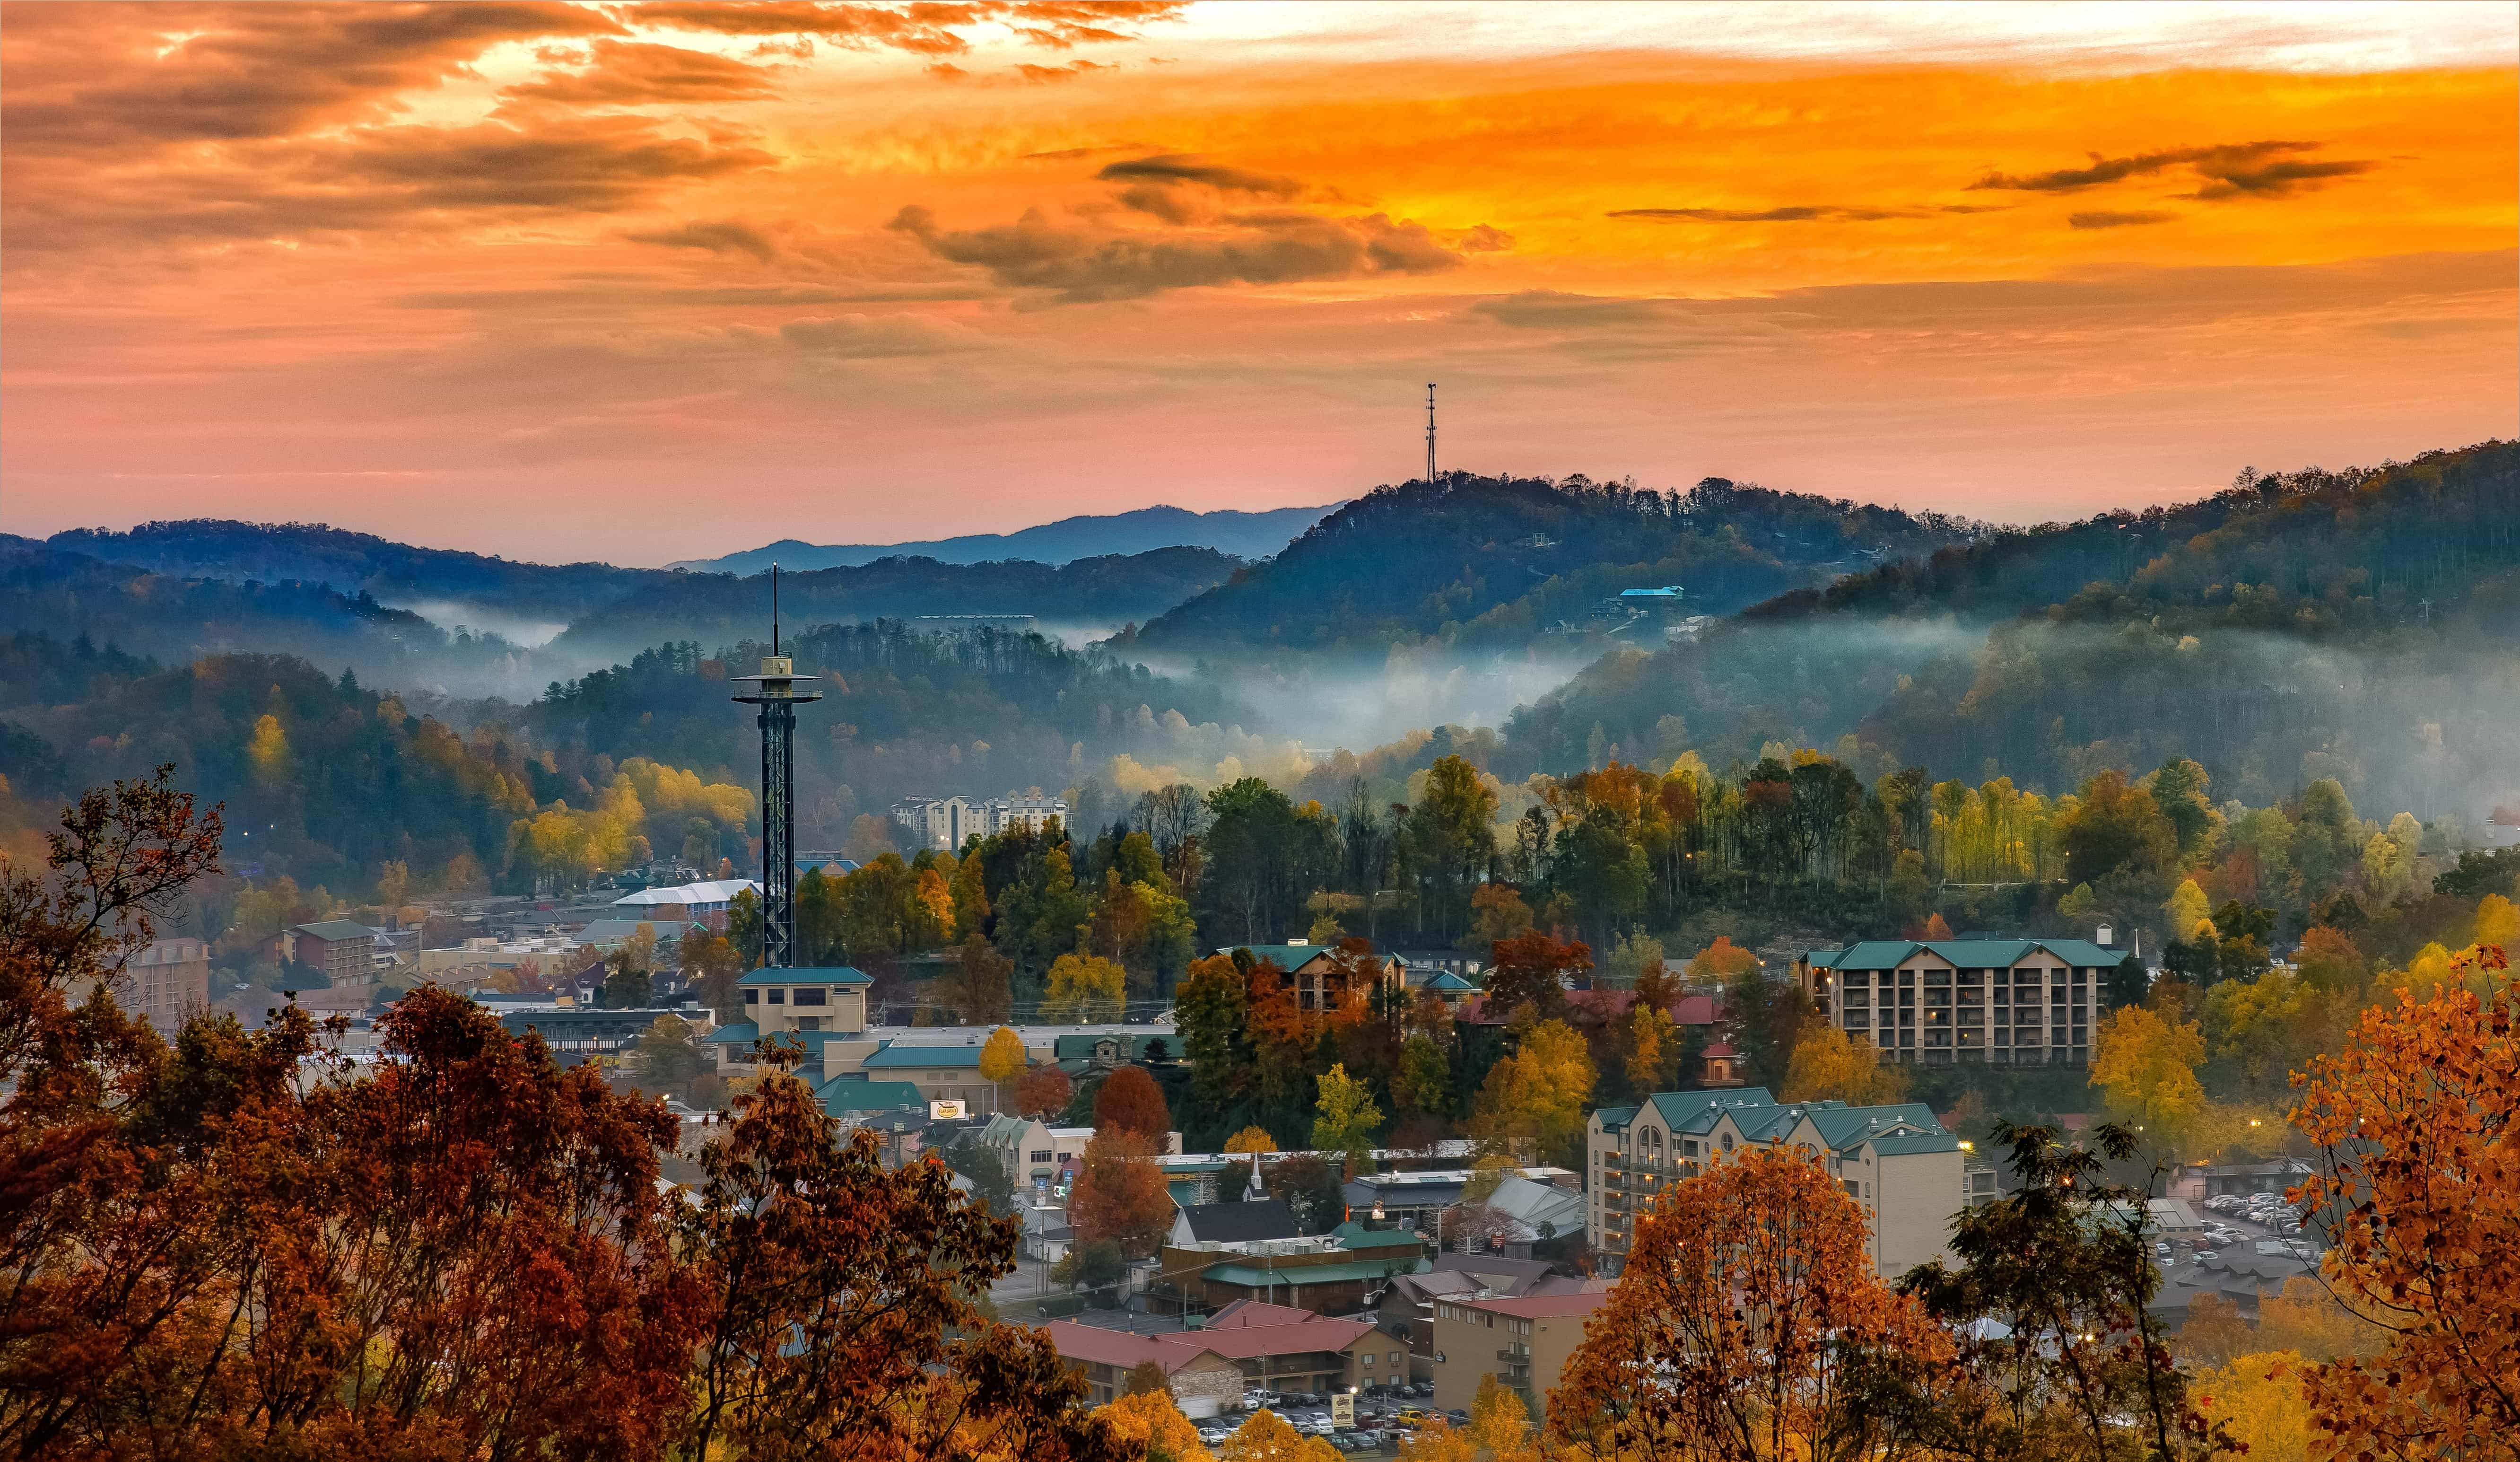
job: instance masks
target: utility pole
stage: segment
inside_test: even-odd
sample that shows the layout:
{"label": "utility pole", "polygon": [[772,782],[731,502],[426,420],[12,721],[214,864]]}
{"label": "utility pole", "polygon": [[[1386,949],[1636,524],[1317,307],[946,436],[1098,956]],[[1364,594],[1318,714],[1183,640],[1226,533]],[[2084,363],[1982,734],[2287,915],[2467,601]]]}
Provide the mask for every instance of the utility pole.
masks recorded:
{"label": "utility pole", "polygon": [[1426,471],[1425,480],[1430,486],[1434,484],[1436,478],[1436,424],[1435,399],[1436,384],[1430,382],[1427,387]]}

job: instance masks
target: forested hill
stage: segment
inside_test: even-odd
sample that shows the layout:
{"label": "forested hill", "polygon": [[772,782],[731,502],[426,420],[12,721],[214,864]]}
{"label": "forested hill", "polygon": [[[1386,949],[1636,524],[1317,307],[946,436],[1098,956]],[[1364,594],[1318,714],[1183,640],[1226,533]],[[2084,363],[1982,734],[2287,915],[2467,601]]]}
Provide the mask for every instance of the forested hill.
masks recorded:
{"label": "forested hill", "polygon": [[1310,651],[1366,650],[1431,637],[1505,648],[1587,615],[1595,605],[1626,588],[1681,584],[1690,613],[1723,614],[1792,589],[1824,581],[1883,557],[1916,556],[1967,538],[1974,528],[1955,520],[1710,480],[1684,493],[1585,480],[1508,479],[1450,474],[1437,482],[1379,487],[1325,519],[1269,562],[1242,569],[1224,584],[1145,625],[1138,638],[1147,648],[1200,653],[1240,645]]}
{"label": "forested hill", "polygon": [[1020,559],[1058,566],[1083,558],[1143,553],[1166,547],[1205,547],[1247,560],[1271,556],[1334,509],[1335,505],[1257,511],[1217,510],[1196,512],[1164,504],[1108,515],[1078,516],[1011,531],[882,545],[818,545],[791,538],[743,552],[668,566],[696,571],[748,574],[766,571],[775,561],[790,571],[860,566],[885,558],[920,557],[957,565]]}
{"label": "forested hill", "polygon": [[591,561],[558,566],[417,546],[317,524],[269,525],[205,519],[144,524],[126,532],[81,528],[55,534],[48,542],[56,548],[114,563],[138,566],[168,576],[326,584],[351,596],[365,593],[391,605],[445,601],[563,622],[599,607],[649,589],[673,576],[661,570],[626,569]]}
{"label": "forested hill", "polygon": [[[962,566],[909,557],[782,575],[782,611],[789,624],[803,625],[922,616],[1033,616],[1049,626],[1109,626],[1148,618],[1225,580],[1238,561],[1206,548],[1168,548],[1133,555],[1081,559],[1060,567],[1021,561]],[[669,574],[649,592],[574,622],[551,647],[564,653],[593,647],[615,656],[638,646],[693,636],[713,644],[768,630],[770,599],[766,573],[740,579],[720,574]]]}
{"label": "forested hill", "polygon": [[2322,776],[2424,817],[2472,813],[2520,793],[2520,665],[2508,649],[2520,635],[2520,444],[2496,441],[2373,470],[2249,480],[2211,500],[2161,513],[2013,532],[1758,607],[1683,644],[1605,657],[1557,691],[1516,712],[1506,729],[1513,764],[1560,771],[1615,755],[1639,762],[1693,750],[1715,764],[1773,747],[1840,746],[1877,765],[1933,764],[2061,791],[2102,766],[2145,768],[2182,754],[2202,762],[2223,794],[2271,802]]}
{"label": "forested hill", "polygon": [[104,561],[22,538],[0,538],[0,633],[27,631],[91,642],[178,663],[208,654],[252,652],[301,657],[326,665],[355,665],[374,682],[405,685],[494,676],[521,664],[524,653],[494,634],[452,633],[415,613],[386,607],[363,591],[344,592],[320,582],[191,576]]}

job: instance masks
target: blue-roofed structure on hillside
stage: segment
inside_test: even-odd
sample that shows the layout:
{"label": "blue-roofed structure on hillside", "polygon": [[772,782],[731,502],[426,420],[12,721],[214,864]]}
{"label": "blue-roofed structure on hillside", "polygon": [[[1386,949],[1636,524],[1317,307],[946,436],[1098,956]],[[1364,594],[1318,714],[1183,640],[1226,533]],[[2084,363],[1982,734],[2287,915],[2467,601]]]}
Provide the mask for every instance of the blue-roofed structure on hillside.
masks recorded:
{"label": "blue-roofed structure on hillside", "polygon": [[1948,1219],[1970,1201],[1964,1147],[1921,1102],[1856,1107],[1833,1101],[1780,1102],[1763,1087],[1656,1092],[1636,1105],[1600,1109],[1587,1121],[1586,1228],[1594,1249],[1613,1273],[1636,1239],[1636,1221],[1674,1185],[1751,1152],[1793,1153],[1822,1168],[1863,1211],[1877,1270],[1890,1277],[1930,1259],[1948,1258]]}
{"label": "blue-roofed structure on hillside", "polygon": [[[825,1047],[834,1038],[857,1038],[867,1028],[867,998],[871,978],[850,967],[757,968],[737,980],[743,1017],[711,1039],[719,1051],[719,1071],[730,1076],[751,1074],[757,1067],[757,1046],[776,1039],[791,1039],[807,1048],[810,1065],[818,1071]],[[741,1038],[731,1033],[739,1029],[748,1032]]]}
{"label": "blue-roofed structure on hillside", "polygon": [[1931,940],[1883,939],[1811,950],[1794,964],[1795,978],[1822,1016],[1850,1036],[1868,1040],[1889,1060],[1910,1064],[2085,1065],[2090,1060],[2092,1032],[2105,1007],[2107,984],[2133,951],[2085,939],[1997,936],[1972,933],[1968,937]]}

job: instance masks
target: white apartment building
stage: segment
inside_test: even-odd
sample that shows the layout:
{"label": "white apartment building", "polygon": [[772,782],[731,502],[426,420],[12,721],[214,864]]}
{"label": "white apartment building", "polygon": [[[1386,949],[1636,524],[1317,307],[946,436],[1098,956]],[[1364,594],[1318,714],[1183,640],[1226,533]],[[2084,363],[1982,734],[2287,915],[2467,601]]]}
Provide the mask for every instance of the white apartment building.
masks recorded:
{"label": "white apartment building", "polygon": [[968,838],[993,836],[1020,826],[1039,833],[1052,820],[1065,821],[1070,808],[1062,799],[1027,794],[985,800],[957,797],[906,799],[894,804],[891,815],[924,846],[946,851],[958,851]]}

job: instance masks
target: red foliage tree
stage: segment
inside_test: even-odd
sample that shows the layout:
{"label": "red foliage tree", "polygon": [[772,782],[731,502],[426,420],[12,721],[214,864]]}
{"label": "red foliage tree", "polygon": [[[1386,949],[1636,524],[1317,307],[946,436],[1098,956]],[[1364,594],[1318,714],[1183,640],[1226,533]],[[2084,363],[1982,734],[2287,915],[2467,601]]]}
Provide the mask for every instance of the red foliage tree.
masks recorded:
{"label": "red foliage tree", "polygon": [[1108,1074],[1096,1091],[1094,1112],[1097,1128],[1103,1131],[1127,1131],[1146,1138],[1149,1143],[1161,1146],[1169,1132],[1171,1119],[1166,1100],[1148,1073],[1143,1067],[1124,1066]]}
{"label": "red foliage tree", "polygon": [[1064,1113],[1073,1099],[1073,1084],[1066,1073],[1055,1064],[1044,1063],[1027,1068],[1013,1084],[1013,1101],[1017,1114],[1032,1117],[1045,1117]]}
{"label": "red foliage tree", "polygon": [[1493,963],[1484,984],[1482,1010],[1508,1016],[1522,1004],[1530,1004],[1541,1019],[1559,1018],[1565,1013],[1567,982],[1592,971],[1594,964],[1591,948],[1580,940],[1562,942],[1546,934],[1536,933],[1516,938],[1498,940],[1491,946]]}

